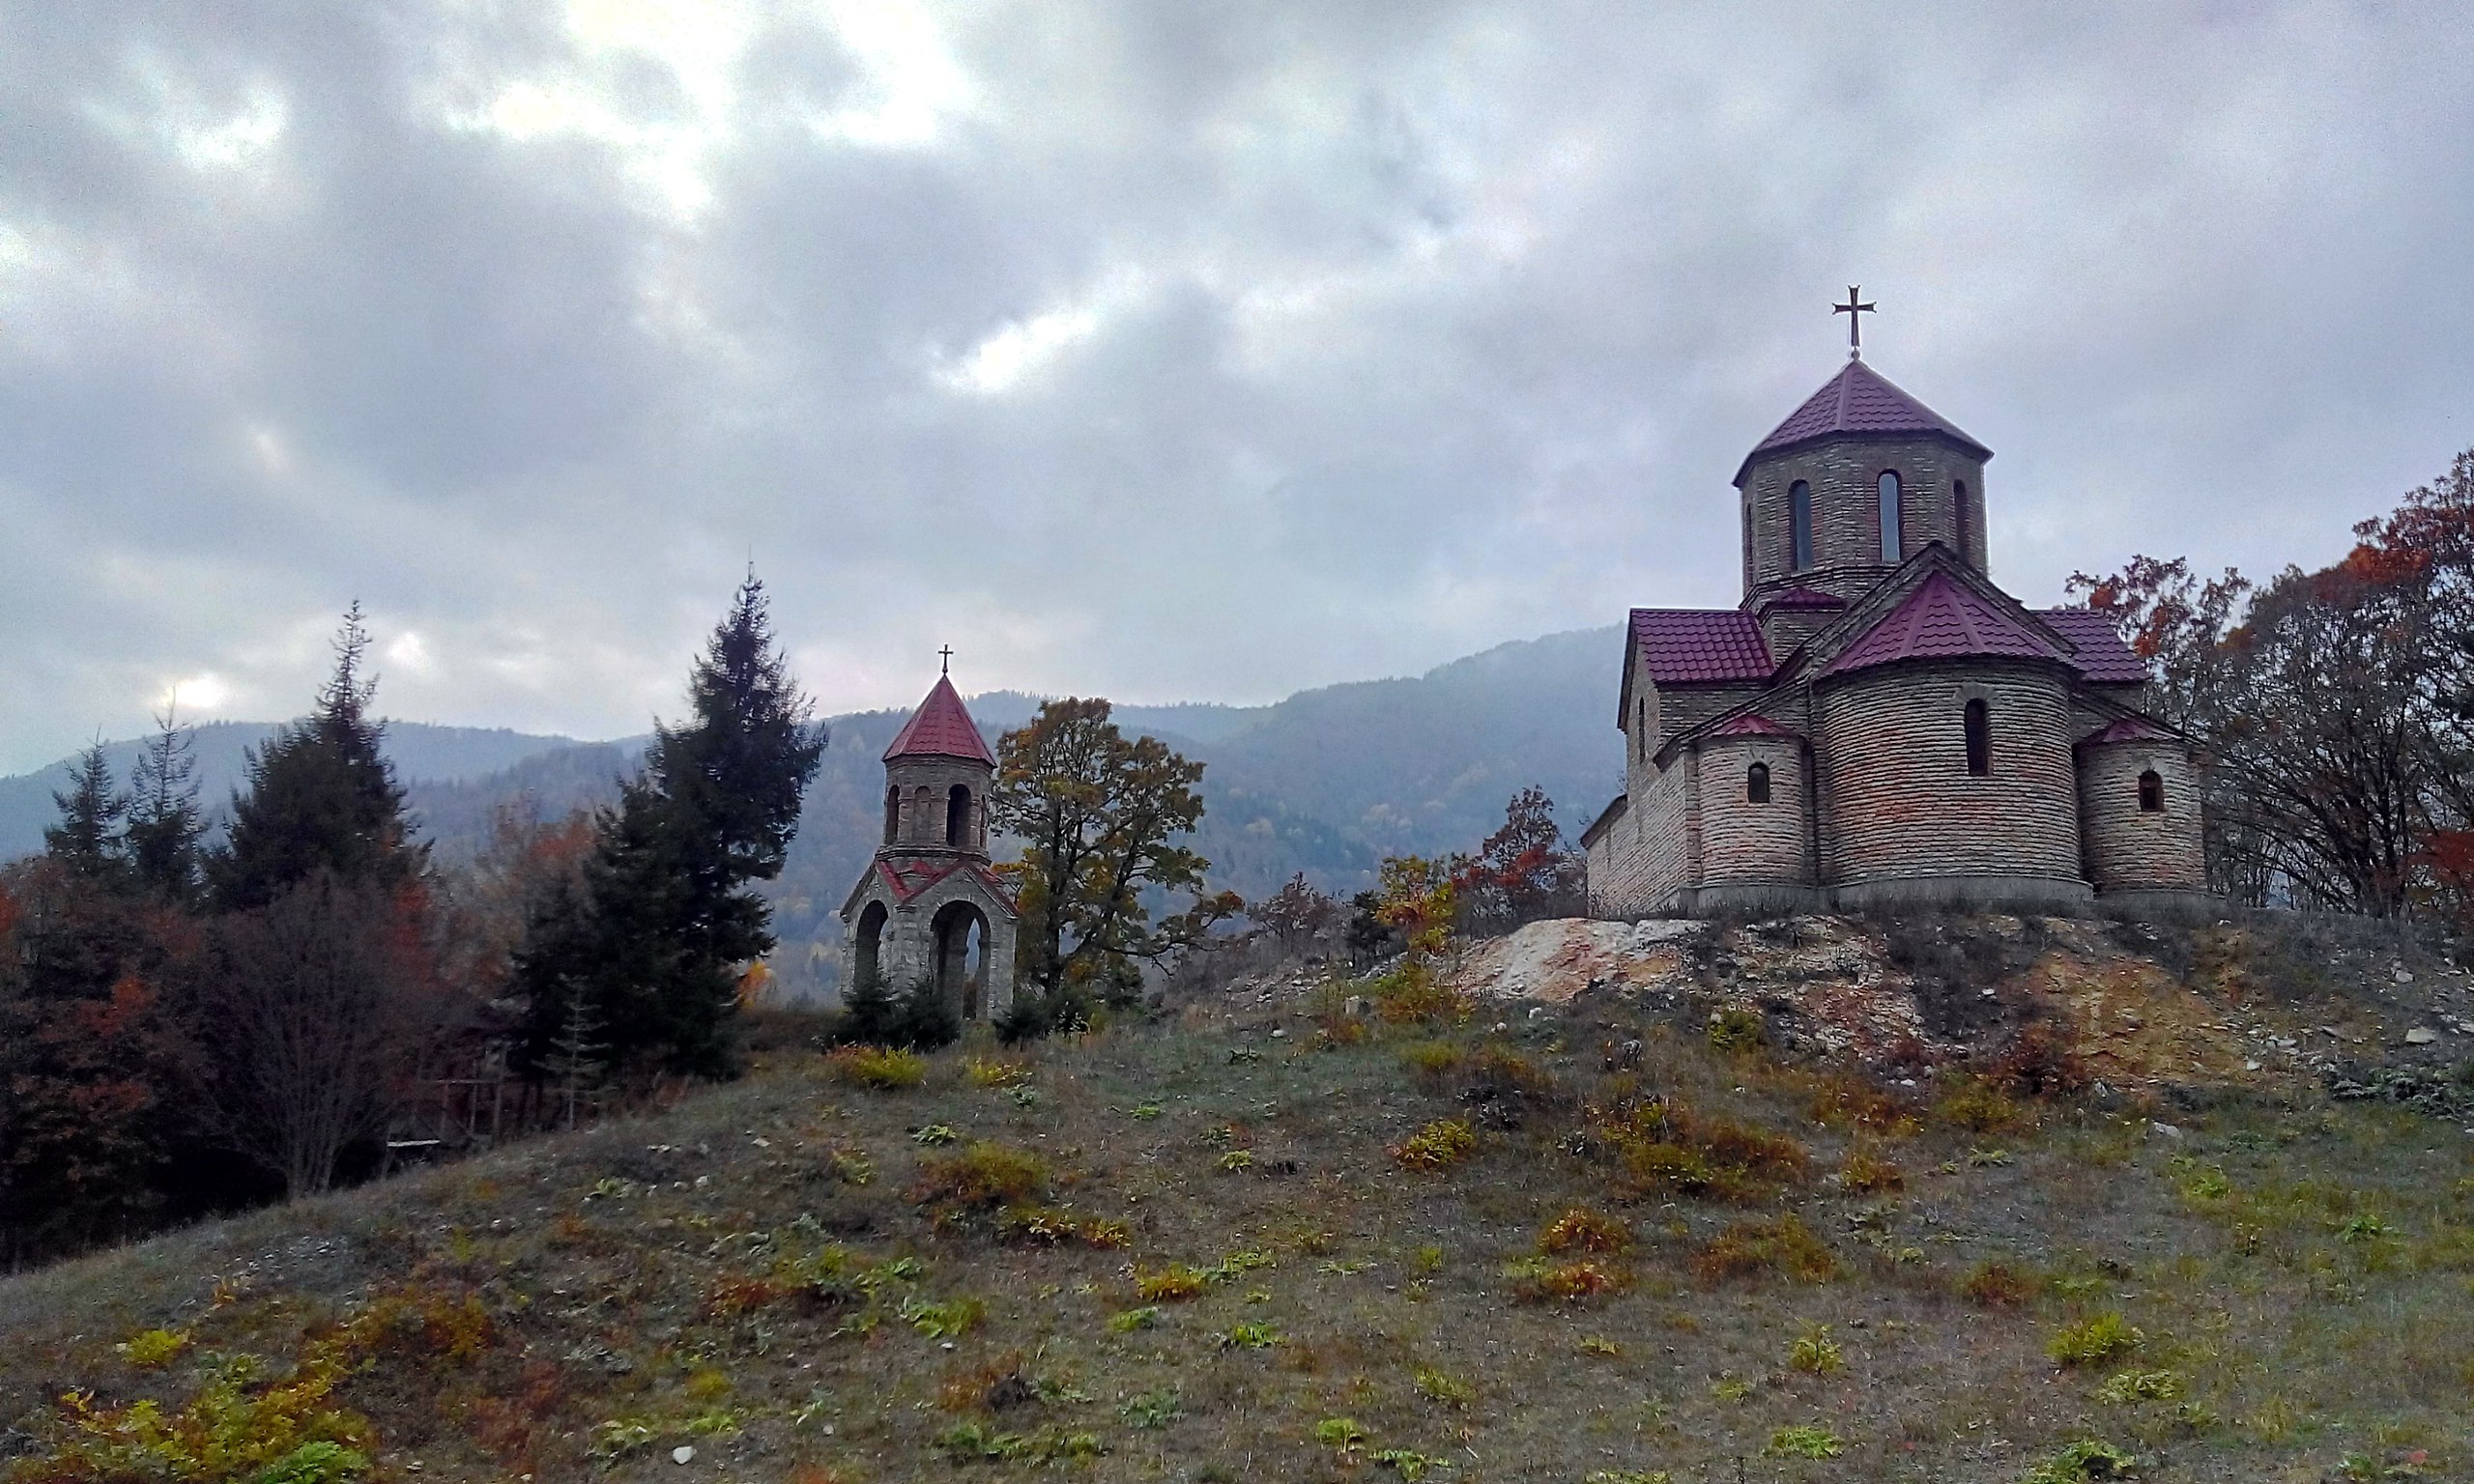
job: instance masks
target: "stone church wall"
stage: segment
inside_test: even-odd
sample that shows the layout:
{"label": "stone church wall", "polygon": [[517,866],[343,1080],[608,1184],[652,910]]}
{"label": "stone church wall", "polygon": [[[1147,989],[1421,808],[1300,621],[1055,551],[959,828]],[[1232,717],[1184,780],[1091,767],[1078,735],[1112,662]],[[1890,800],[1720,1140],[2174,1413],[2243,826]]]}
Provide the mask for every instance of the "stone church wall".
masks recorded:
{"label": "stone church wall", "polygon": [[[1712,888],[1753,884],[1791,883],[1800,885],[1810,881],[1803,751],[1799,741],[1784,738],[1729,738],[1704,743],[1700,753],[1702,865],[1698,886]],[[1769,770],[1769,800],[1765,804],[1747,800],[1747,773],[1755,762]]]}
{"label": "stone church wall", "polygon": [[[2065,682],[2042,668],[1979,665],[1892,666],[1858,673],[1819,691],[1815,728],[1824,817],[1823,863],[1827,884],[1847,889],[1908,879],[1927,896],[1939,881],[1962,895],[1976,888],[1944,878],[1979,877],[1983,888],[2084,899],[2087,893],[2080,874],[2077,781]],[[1963,711],[1968,699],[1986,699],[1991,713],[1991,773],[1972,777],[1966,767]],[[1859,890],[1841,899],[1859,900],[1894,893]]]}
{"label": "stone church wall", "polygon": [[[1901,476],[1902,560],[1935,540],[1957,551],[1957,518],[1952,496],[1954,480],[1966,481],[1969,506],[1966,561],[1980,572],[1987,571],[1982,462],[1939,439],[1837,440],[1765,458],[1746,472],[1742,504],[1751,536],[1745,552],[1748,594],[1800,583],[1852,601],[1879,582],[1896,562],[1884,561],[1880,543],[1878,480],[1884,470],[1895,470]],[[1814,566],[1798,574],[1791,568],[1789,491],[1799,478],[1812,488]]]}
{"label": "stone church wall", "polygon": [[[2176,741],[2119,742],[2083,748],[2079,752],[2080,805],[2085,842],[2085,870],[2099,893],[2205,890],[2206,886],[2197,775],[2186,747]],[[2139,808],[2139,776],[2151,768],[2162,781],[2164,810],[2146,813]]]}

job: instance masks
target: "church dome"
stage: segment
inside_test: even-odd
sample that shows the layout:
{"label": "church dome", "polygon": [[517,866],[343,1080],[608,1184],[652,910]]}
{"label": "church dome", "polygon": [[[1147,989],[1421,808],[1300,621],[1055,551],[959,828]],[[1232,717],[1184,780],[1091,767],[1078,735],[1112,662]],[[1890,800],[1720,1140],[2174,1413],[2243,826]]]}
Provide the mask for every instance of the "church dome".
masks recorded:
{"label": "church dome", "polygon": [[1740,487],[1753,463],[1768,456],[1833,439],[1928,436],[1946,440],[1979,460],[1990,459],[1992,451],[1857,358],[1853,359],[1753,448],[1743,461],[1734,482]]}

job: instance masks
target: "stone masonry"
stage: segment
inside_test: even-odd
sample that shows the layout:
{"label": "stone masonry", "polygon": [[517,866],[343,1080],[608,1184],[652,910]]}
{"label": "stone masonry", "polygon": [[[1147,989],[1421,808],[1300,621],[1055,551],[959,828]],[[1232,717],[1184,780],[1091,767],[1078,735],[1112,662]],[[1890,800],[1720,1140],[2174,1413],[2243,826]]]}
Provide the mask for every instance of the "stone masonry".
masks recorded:
{"label": "stone masonry", "polygon": [[[1603,918],[1884,904],[2169,910],[2205,907],[2196,759],[2187,738],[2138,708],[2149,675],[2099,614],[2027,610],[1986,577],[1984,467],[1992,452],[1854,358],[1748,456],[1738,472],[1744,598],[1736,610],[1634,610],[1616,721],[1626,736],[1626,788],[1586,831],[1592,915]],[[1799,481],[1809,490],[1808,560],[1798,565],[1791,492]],[[1891,547],[1882,520],[1883,474],[1897,475],[1897,542]]]}

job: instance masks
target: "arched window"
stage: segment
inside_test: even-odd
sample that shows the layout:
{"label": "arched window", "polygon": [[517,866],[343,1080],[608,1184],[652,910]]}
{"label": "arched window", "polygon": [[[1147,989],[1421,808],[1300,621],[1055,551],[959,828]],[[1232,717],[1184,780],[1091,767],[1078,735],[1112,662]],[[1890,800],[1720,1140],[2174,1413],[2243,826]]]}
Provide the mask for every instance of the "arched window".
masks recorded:
{"label": "arched window", "polygon": [[933,794],[929,786],[923,785],[915,787],[911,800],[911,811],[908,822],[908,837],[914,841],[926,841],[934,838],[935,823],[932,815]]}
{"label": "arched window", "polygon": [[1748,767],[1746,777],[1746,802],[1754,804],[1766,804],[1770,802],[1771,793],[1770,773],[1766,763],[1754,762]]}
{"label": "arched window", "polygon": [[1900,513],[1901,482],[1895,471],[1886,471],[1881,474],[1879,482],[1879,499],[1881,548],[1883,560],[1895,562],[1904,559]]}
{"label": "arched window", "polygon": [[2153,813],[2161,812],[2165,809],[2164,786],[2160,774],[2151,769],[2141,773],[2138,779],[2138,805],[2141,812]]}
{"label": "arched window", "polygon": [[1811,492],[1808,482],[1798,480],[1793,483],[1789,492],[1790,517],[1790,568],[1794,571],[1802,571],[1813,566],[1813,540]]}
{"label": "arched window", "polygon": [[889,785],[886,791],[884,802],[883,842],[889,844],[895,842],[899,835],[901,800],[899,786]]}
{"label": "arched window", "polygon": [[1970,511],[1968,499],[1968,487],[1964,479],[1953,483],[1953,529],[1956,552],[1963,562],[1970,558]]}
{"label": "arched window", "polygon": [[965,848],[969,843],[972,805],[970,790],[965,785],[956,784],[948,790],[945,831],[945,842],[950,848]]}
{"label": "arched window", "polygon": [[1967,701],[1963,712],[1966,766],[1971,776],[1988,776],[1990,772],[1991,747],[1989,707],[1985,699],[1975,699]]}

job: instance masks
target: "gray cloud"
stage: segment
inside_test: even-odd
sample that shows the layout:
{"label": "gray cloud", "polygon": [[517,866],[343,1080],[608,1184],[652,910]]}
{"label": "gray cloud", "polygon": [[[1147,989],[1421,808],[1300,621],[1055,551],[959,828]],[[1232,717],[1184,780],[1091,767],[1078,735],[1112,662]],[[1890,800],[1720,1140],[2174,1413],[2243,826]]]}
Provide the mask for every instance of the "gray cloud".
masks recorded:
{"label": "gray cloud", "polygon": [[913,699],[936,643],[953,642],[970,686],[1251,700],[1332,680],[1414,670],[1502,639],[1609,621],[1631,602],[1726,603],[1736,577],[1730,476],[1740,454],[1837,364],[1828,297],[1859,280],[1884,306],[1869,333],[1877,365],[1999,451],[1991,482],[1995,572],[2030,600],[2141,549],[2256,568],[2332,557],[2346,529],[2474,442],[2461,399],[2473,339],[2474,78],[2465,19],[2445,8],[1878,8],[905,6],[57,6],[23,0],[0,18],[0,772],[137,727],[174,682],[220,715],[283,715],[313,690],[336,610],[360,595],[386,647],[384,703],[398,715],[614,735],[674,706],[685,661],[753,553],[808,683],[834,708]]}

